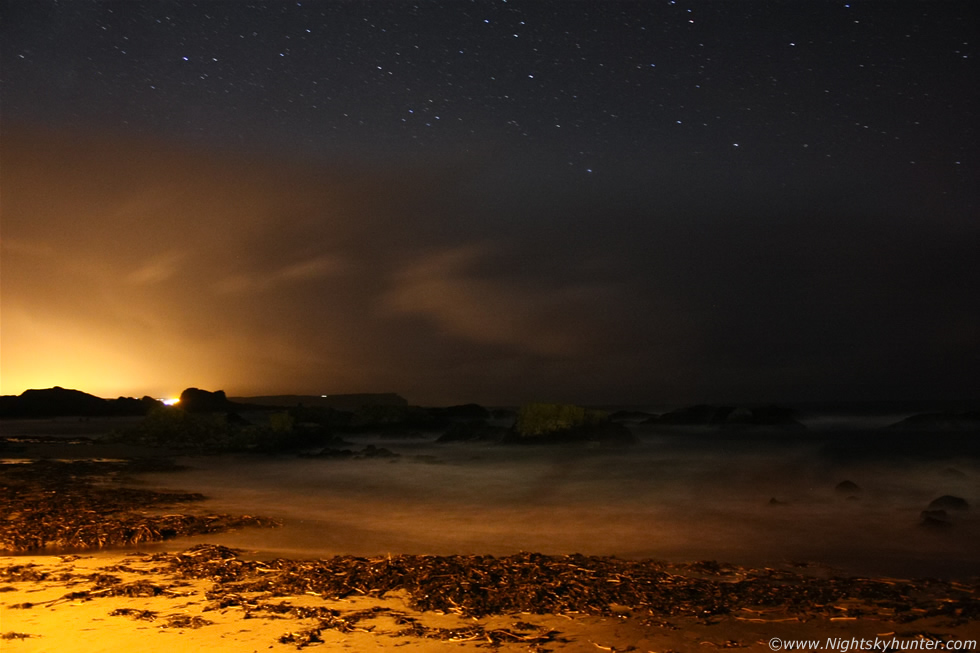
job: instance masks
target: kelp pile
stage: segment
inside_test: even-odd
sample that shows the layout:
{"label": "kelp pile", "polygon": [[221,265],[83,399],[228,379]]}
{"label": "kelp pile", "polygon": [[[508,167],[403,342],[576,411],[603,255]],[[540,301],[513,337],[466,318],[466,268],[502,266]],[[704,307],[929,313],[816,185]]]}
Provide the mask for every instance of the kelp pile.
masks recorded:
{"label": "kelp pile", "polygon": [[624,607],[632,612],[658,618],[685,616],[708,620],[717,616],[777,608],[798,619],[887,615],[899,622],[938,616],[964,621],[980,619],[980,584],[964,584],[936,581],[905,581],[854,577],[824,578],[774,569],[749,569],[714,563],[670,566],[665,563],[579,555],[550,556],[528,552],[505,557],[470,555],[442,556],[403,555],[373,558],[343,556],[319,560],[244,561],[235,551],[222,547],[204,545],[165,558],[171,572],[178,577],[215,580],[209,599],[234,604],[240,596],[258,593],[270,596],[311,594],[337,600],[356,594],[382,598],[387,592],[406,592],[411,608],[422,611],[439,611],[473,617],[516,613],[613,615]]}
{"label": "kelp pile", "polygon": [[124,474],[168,468],[165,461],[84,460],[42,460],[0,465],[0,503],[5,509],[4,519],[0,520],[0,553],[21,553],[39,550],[77,550],[134,545],[192,535],[214,533],[246,526],[275,526],[275,521],[261,517],[214,514],[163,514],[162,510],[175,506],[185,506],[205,499],[201,494],[154,491],[123,486]]}
{"label": "kelp pile", "polygon": [[[692,618],[704,624],[719,623],[723,617],[756,622],[872,619],[903,623],[938,617],[949,626],[980,620],[980,583],[857,578],[822,578],[787,570],[745,568],[708,562],[683,565],[579,555],[552,556],[526,553],[503,557],[405,555],[371,558],[345,556],[319,560],[244,560],[235,550],[213,545],[200,545],[179,553],[131,554],[131,560],[84,575],[40,572],[31,564],[0,568],[0,582],[35,582],[55,579],[70,586],[89,585],[45,604],[119,596],[184,598],[201,591],[199,581],[206,581],[204,615],[211,611],[241,610],[242,618],[301,619],[303,626],[282,634],[278,641],[303,647],[323,642],[324,630],[495,644],[517,643],[537,651],[546,642],[565,641],[559,631],[530,623],[536,614],[582,615],[632,617],[649,626],[675,628],[670,619]],[[203,616],[126,607],[114,610],[110,615],[157,623],[160,627],[205,628],[212,622]],[[468,618],[455,628],[430,626],[418,611],[440,612]],[[356,596],[380,599],[371,607],[335,601]],[[393,593],[416,612],[410,612],[380,601]],[[511,616],[510,625],[493,627],[482,617]],[[117,574],[123,573],[149,576],[125,583]],[[28,609],[41,604],[20,604],[11,609]]]}
{"label": "kelp pile", "polygon": [[284,635],[278,641],[302,647],[322,642],[323,630],[371,630],[360,623],[386,612],[400,628],[391,635],[482,642],[492,646],[516,642],[537,651],[547,642],[564,641],[560,632],[520,620],[505,628],[489,628],[478,622],[454,629],[428,627],[414,616],[385,608],[343,614],[327,607],[295,608],[284,601],[269,603],[272,598],[312,594],[328,600],[363,595],[380,599],[393,592],[402,593],[413,610],[449,613],[475,618],[499,615],[550,614],[636,617],[649,626],[675,628],[669,619],[688,617],[711,625],[724,616],[749,621],[793,621],[883,618],[905,623],[928,617],[945,617],[951,625],[980,619],[980,586],[932,581],[918,582],[860,578],[821,578],[771,569],[753,570],[710,562],[673,566],[658,562],[576,555],[552,556],[530,553],[501,557],[471,555],[443,556],[401,555],[375,558],[343,557],[311,561],[284,560],[246,561],[228,548],[204,545],[162,559],[177,578],[214,580],[206,597],[218,608],[239,607],[248,614],[272,610],[317,620],[314,626]]}

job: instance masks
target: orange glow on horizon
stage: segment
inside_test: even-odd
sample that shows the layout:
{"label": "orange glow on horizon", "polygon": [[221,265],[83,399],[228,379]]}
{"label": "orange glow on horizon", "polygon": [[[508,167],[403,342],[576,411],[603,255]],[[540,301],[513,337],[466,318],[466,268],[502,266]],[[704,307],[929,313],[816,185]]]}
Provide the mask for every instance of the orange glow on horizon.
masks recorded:
{"label": "orange glow on horizon", "polygon": [[176,360],[167,361],[166,351],[154,351],[125,333],[111,333],[97,327],[77,324],[67,329],[58,319],[16,310],[5,310],[2,358],[0,362],[0,395],[18,395],[29,389],[45,389],[57,386],[77,390],[103,398],[130,397],[172,397],[175,389],[174,379],[184,377]]}

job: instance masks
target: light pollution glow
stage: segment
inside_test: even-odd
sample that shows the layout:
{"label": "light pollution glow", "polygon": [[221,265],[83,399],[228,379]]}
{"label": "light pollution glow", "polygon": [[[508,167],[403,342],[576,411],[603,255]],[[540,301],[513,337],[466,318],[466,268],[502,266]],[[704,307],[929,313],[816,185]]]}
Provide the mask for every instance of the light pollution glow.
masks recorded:
{"label": "light pollution glow", "polygon": [[[105,396],[168,396],[188,386],[223,390],[232,395],[306,393],[313,387],[337,392],[398,391],[410,394],[426,374],[429,395],[413,394],[419,401],[482,396],[516,373],[530,380],[541,372],[538,356],[561,357],[570,348],[584,346],[591,334],[611,332],[600,313],[589,314],[586,307],[617,296],[616,289],[594,282],[557,286],[552,280],[485,279],[473,271],[500,253],[500,244],[484,239],[460,245],[445,238],[456,215],[441,206],[442,186],[426,189],[426,176],[409,177],[380,170],[351,173],[317,167],[303,169],[174,148],[153,143],[24,130],[6,136],[4,153],[19,164],[4,170],[2,395],[58,385]],[[592,341],[595,355],[603,355],[604,344]],[[578,313],[578,320],[554,318]]]}
{"label": "light pollution glow", "polygon": [[665,173],[644,199],[534,182],[501,193],[501,181],[482,155],[393,164],[332,165],[195,149],[143,139],[10,126],[4,131],[2,277],[0,395],[60,385],[102,396],[171,396],[189,387],[224,391],[230,396],[394,391],[419,404],[479,403],[508,405],[528,401],[623,404],[848,398],[964,396],[977,385],[972,363],[976,304],[964,279],[975,278],[978,262],[969,239],[926,222],[901,224],[854,212],[849,199],[826,193],[819,220],[797,220],[786,198],[700,193],[690,178]]}
{"label": "light pollution glow", "polygon": [[111,338],[92,330],[81,331],[55,319],[7,308],[4,312],[3,339],[8,343],[22,343],[18,346],[4,345],[2,352],[3,360],[3,373],[0,382],[0,394],[18,394],[28,389],[59,386],[80,389],[92,394],[109,398],[126,394],[167,396],[173,393],[171,377],[176,370],[166,365],[148,370],[141,360],[136,359],[118,339]]}

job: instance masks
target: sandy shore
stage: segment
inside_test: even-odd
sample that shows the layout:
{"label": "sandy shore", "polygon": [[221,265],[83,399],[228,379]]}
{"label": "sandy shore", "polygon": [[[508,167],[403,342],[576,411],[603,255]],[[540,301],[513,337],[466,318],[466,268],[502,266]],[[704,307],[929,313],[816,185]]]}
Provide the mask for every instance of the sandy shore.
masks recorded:
{"label": "sandy shore", "polygon": [[[87,441],[7,442],[7,452],[19,460],[0,468],[0,544],[7,552],[24,551],[32,554],[0,557],[0,651],[6,652],[134,651],[168,653],[175,650],[229,652],[297,650],[502,651],[702,651],[728,647],[749,650],[881,650],[907,648],[939,650],[939,642],[964,644],[958,650],[976,650],[980,635],[980,582],[970,581],[911,580],[838,576],[830,567],[797,563],[760,569],[708,562],[688,564],[574,555],[432,556],[342,557],[313,560],[259,559],[215,545],[184,546],[167,540],[188,534],[208,539],[228,529],[265,522],[245,514],[212,514],[199,494],[154,490],[132,483],[132,474],[175,469],[157,450],[147,459]],[[73,547],[87,551],[70,555],[37,555],[37,551],[69,551]],[[330,469],[343,485],[342,469]]]}
{"label": "sandy shore", "polygon": [[[235,651],[337,650],[366,651],[472,651],[497,647],[504,651],[699,651],[726,648],[767,651],[773,638],[819,640],[826,651],[829,639],[897,640],[908,643],[923,640],[980,640],[980,597],[977,586],[916,584],[907,605],[850,598],[801,610],[788,605],[743,606],[727,614],[663,616],[640,606],[612,605],[605,616],[585,613],[541,614],[510,612],[473,618],[460,611],[417,610],[406,591],[353,594],[340,599],[323,596],[314,591],[285,594],[265,591],[234,592],[217,567],[214,578],[190,578],[168,565],[169,554],[99,553],[81,555],[0,557],[0,649],[16,653],[67,651],[106,652]],[[714,579],[719,587],[737,581],[742,571]],[[254,573],[274,573],[260,566]]]}

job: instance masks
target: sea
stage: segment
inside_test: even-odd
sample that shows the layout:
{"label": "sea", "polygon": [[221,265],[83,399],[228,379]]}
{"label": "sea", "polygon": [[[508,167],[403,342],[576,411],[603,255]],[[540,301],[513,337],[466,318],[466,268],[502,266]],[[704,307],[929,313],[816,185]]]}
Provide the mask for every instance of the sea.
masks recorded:
{"label": "sea", "polygon": [[[170,550],[205,542],[239,548],[256,558],[464,554],[504,556],[526,551],[558,555],[572,553],[674,562],[715,561],[757,567],[790,567],[824,573],[901,577],[980,578],[980,433],[954,430],[908,431],[885,428],[919,407],[882,405],[860,408],[823,405],[800,413],[805,430],[781,430],[682,428],[627,422],[637,441],[627,446],[555,445],[542,446],[437,442],[440,432],[344,434],[355,452],[371,445],[391,451],[392,457],[303,457],[295,455],[232,455],[180,457],[182,472],[142,474],[137,480],[145,487],[200,492],[209,498],[200,506],[207,511],[270,516],[282,521],[281,528],[243,530],[164,542],[155,547]],[[962,498],[968,507],[922,516],[932,501],[945,496]]]}

